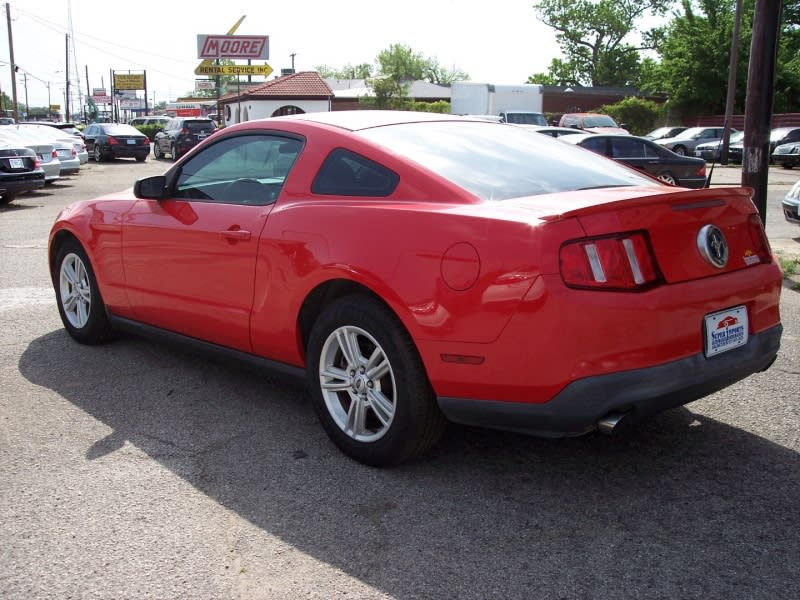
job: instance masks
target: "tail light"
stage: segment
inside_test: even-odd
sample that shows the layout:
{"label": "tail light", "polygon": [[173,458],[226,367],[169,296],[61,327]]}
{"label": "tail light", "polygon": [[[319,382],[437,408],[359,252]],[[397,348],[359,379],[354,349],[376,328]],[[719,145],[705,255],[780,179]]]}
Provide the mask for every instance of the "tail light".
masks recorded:
{"label": "tail light", "polygon": [[754,246],[753,253],[759,258],[761,263],[768,263],[772,261],[772,254],[770,245],[764,229],[762,221],[759,214],[751,214],[748,221],[750,236]]}
{"label": "tail light", "polygon": [[114,145],[119,144],[118,140],[114,137],[112,136],[108,136],[108,142],[110,145]]}
{"label": "tail light", "polygon": [[148,137],[145,136],[142,142],[142,144],[148,146],[150,145],[150,141]]}
{"label": "tail light", "polygon": [[568,287],[589,289],[624,291],[640,291],[654,286],[661,282],[662,278],[647,236],[643,231],[623,234],[572,241],[562,245],[560,252],[560,267],[562,279]]}
{"label": "tail light", "polygon": [[704,164],[697,169],[696,176],[701,177],[699,176],[705,177],[706,175],[706,165]]}
{"label": "tail light", "polygon": [[77,157],[77,151],[74,146],[72,146],[71,151],[71,155],[73,158]]}
{"label": "tail light", "polygon": [[56,159],[58,158],[58,154],[56,149],[54,148],[51,155],[52,158]]}
{"label": "tail light", "polygon": [[36,169],[40,168],[42,163],[38,156],[37,155],[34,159],[34,169]]}
{"label": "tail light", "polygon": [[180,130],[180,135],[189,135],[190,133],[190,132],[189,128],[185,127]]}

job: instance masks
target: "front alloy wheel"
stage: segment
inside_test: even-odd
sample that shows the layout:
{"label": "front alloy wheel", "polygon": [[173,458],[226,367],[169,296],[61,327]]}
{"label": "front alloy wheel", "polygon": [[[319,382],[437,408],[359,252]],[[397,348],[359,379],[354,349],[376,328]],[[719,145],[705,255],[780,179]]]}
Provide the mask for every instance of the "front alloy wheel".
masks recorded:
{"label": "front alloy wheel", "polygon": [[91,265],[84,249],[73,237],[65,240],[59,245],[54,264],[56,270],[53,278],[56,289],[56,297],[60,316],[63,324],[70,336],[80,343],[89,344],[98,344],[113,338],[113,332]]}

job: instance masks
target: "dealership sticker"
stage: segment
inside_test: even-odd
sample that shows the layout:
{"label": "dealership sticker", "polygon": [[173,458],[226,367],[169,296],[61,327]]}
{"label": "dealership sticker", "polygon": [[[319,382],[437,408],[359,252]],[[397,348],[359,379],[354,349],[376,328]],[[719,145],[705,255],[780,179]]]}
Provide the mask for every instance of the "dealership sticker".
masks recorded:
{"label": "dealership sticker", "polygon": [[737,348],[746,344],[748,340],[748,317],[745,305],[706,315],[704,320],[705,330],[705,355],[709,357]]}

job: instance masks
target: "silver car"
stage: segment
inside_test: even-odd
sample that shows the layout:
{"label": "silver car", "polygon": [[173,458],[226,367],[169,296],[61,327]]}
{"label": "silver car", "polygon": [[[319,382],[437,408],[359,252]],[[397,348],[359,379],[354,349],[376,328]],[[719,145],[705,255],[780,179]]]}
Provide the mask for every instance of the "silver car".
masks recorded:
{"label": "silver car", "polygon": [[49,185],[56,181],[60,178],[61,168],[61,163],[59,159],[53,143],[40,139],[33,140],[20,134],[14,125],[8,125],[4,126],[0,126],[0,139],[14,143],[21,144],[33,150],[39,158],[45,177],[45,185]]}
{"label": "silver car", "polygon": [[[39,139],[53,144],[57,153],[61,166],[60,175],[63,176],[73,174],[78,172],[82,163],[78,154],[78,148],[82,145],[85,152],[85,144],[77,139],[63,133],[56,129],[49,127],[36,125],[20,124],[15,127],[21,135],[30,139],[35,140]],[[88,152],[85,159],[88,163]]]}
{"label": "silver car", "polygon": [[[695,156],[705,159],[707,161],[715,161],[719,160],[722,146],[722,139],[711,142],[703,143],[696,146],[694,153]],[[729,140],[729,146],[742,141],[744,136],[744,132],[731,133]]]}
{"label": "silver car", "polygon": [[[654,142],[680,155],[694,156],[696,147],[700,144],[719,141],[723,138],[723,127],[692,127],[675,136],[677,137],[654,140]],[[738,130],[731,129],[732,133]]]}
{"label": "silver car", "polygon": [[782,207],[785,218],[788,222],[800,225],[800,181],[795,183],[782,202]]}

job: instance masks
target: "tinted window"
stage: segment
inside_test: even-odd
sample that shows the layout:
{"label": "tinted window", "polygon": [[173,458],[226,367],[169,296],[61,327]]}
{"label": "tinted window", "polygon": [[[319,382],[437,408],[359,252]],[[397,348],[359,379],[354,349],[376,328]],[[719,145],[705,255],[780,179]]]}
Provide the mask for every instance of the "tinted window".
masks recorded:
{"label": "tinted window", "polygon": [[192,133],[210,132],[215,130],[215,126],[209,121],[185,121],[183,125]]}
{"label": "tinted window", "polygon": [[262,205],[268,204],[276,200],[291,167],[304,145],[297,139],[266,135],[243,135],[222,140],[207,147],[187,161],[181,170],[172,197],[203,201],[233,204]]}
{"label": "tinted window", "polygon": [[111,135],[131,135],[142,136],[141,132],[134,127],[130,125],[124,124],[108,124],[103,127],[105,133]]}
{"label": "tinted window", "polygon": [[649,148],[643,141],[631,138],[611,138],[612,150],[612,156],[616,158],[643,158],[656,156],[652,151],[648,152]]}
{"label": "tinted window", "polygon": [[500,200],[533,195],[605,186],[648,185],[651,181],[624,168],[562,141],[541,135],[535,135],[523,128],[485,122],[427,122],[402,124],[359,130],[358,134],[418,163],[421,168],[430,170],[477,196],[487,200]]}
{"label": "tinted window", "polygon": [[607,142],[606,138],[588,138],[582,142],[581,145],[584,148],[600,154],[607,155]]}
{"label": "tinted window", "polygon": [[343,149],[336,149],[325,160],[312,184],[311,191],[316,194],[373,197],[386,197],[393,192],[399,181],[399,176],[394,172],[367,158]]}

